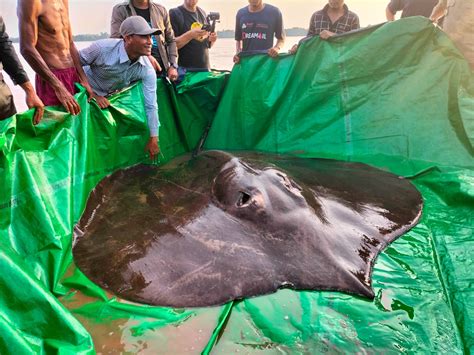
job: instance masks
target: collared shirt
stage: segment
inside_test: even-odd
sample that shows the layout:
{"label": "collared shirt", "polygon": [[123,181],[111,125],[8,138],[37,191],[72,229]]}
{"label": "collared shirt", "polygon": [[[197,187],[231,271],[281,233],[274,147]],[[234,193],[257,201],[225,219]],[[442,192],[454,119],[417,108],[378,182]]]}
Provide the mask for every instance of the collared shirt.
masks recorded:
{"label": "collared shirt", "polygon": [[333,23],[332,23],[328,14],[329,5],[326,5],[323,9],[318,11],[313,14],[311,18],[309,27],[308,36],[312,36],[319,35],[323,30],[327,30],[334,33],[339,34],[355,30],[360,28],[359,20],[358,16],[354,13],[348,10],[347,5],[344,5],[344,15],[337,20]]}
{"label": "collared shirt", "polygon": [[158,136],[159,122],[156,89],[156,74],[149,60],[144,55],[132,63],[125,49],[124,41],[120,39],[104,39],[92,43],[89,47],[79,51],[79,56],[90,84],[95,92],[99,95],[104,96],[131,85],[135,81],[141,80],[143,84],[143,91],[145,102],[145,108],[151,137]]}
{"label": "collared shirt", "polygon": [[[3,69],[8,73],[14,83],[20,85],[25,83],[29,81],[28,77],[20,62],[12,44],[7,33],[6,34],[5,25],[2,17],[0,15],[0,72]],[[0,73],[0,79],[2,78]]]}

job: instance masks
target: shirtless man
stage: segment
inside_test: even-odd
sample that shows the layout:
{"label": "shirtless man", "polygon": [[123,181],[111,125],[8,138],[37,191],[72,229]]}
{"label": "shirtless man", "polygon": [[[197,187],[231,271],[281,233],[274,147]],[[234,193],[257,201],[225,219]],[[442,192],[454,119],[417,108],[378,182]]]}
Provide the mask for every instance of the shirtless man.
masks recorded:
{"label": "shirtless man", "polygon": [[89,84],[81,66],[77,50],[72,39],[72,34],[68,12],[68,0],[18,0],[18,13],[20,28],[20,49],[23,56],[36,73],[36,87],[37,93],[45,105],[63,105],[69,113],[76,115],[80,113],[80,107],[73,96],[75,92],[75,82],[79,83],[85,87],[90,97],[95,99],[101,108],[109,106],[107,100],[94,94]]}

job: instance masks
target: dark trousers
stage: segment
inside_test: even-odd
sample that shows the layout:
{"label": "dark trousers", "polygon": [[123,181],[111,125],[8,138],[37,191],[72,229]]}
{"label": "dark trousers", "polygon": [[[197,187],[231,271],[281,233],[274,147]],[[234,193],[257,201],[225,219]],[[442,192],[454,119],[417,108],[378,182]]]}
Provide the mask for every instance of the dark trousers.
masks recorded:
{"label": "dark trousers", "polygon": [[13,97],[13,96],[9,88],[3,80],[4,79],[0,79],[0,120],[2,120],[8,118],[13,115],[17,112],[14,104]]}

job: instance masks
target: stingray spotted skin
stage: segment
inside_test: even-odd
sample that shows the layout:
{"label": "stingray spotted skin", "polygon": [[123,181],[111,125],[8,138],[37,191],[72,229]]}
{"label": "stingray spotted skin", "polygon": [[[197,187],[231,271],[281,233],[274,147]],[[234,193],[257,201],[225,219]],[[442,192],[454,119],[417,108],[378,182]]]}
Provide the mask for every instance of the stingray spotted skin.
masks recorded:
{"label": "stingray spotted skin", "polygon": [[73,254],[77,266],[93,281],[125,299],[148,304],[181,308],[220,305],[231,300],[273,293],[279,288],[288,287],[300,290],[334,290],[374,298],[371,282],[372,266],[378,254],[390,243],[415,225],[420,218],[423,204],[421,195],[409,181],[364,164],[320,159],[300,159],[281,156],[250,154],[233,155],[218,151],[207,151],[193,159],[181,158],[161,168],[140,165],[118,172],[103,180],[90,196],[85,212],[77,226]]}

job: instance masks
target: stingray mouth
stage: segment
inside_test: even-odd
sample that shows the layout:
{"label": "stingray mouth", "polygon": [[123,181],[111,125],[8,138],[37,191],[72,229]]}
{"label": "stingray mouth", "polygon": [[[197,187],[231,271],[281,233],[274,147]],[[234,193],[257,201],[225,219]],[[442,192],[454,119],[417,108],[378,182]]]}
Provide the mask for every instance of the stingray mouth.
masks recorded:
{"label": "stingray mouth", "polygon": [[244,213],[246,211],[253,214],[260,214],[265,208],[265,199],[263,195],[260,191],[256,189],[251,191],[246,189],[242,189],[236,186],[231,186],[229,190],[224,194],[226,195],[216,196],[218,201],[224,209],[229,210],[229,211],[233,210],[237,213]]}
{"label": "stingray mouth", "polygon": [[[265,210],[269,209],[277,211],[291,210],[297,207],[305,207],[306,203],[302,194],[303,188],[299,185],[284,172],[272,166],[263,167],[262,169],[257,169],[251,166],[247,163],[234,158],[225,164],[213,182],[212,191],[216,202],[224,209],[241,215],[242,213],[252,218],[266,213]],[[248,215],[250,212],[252,216]]]}
{"label": "stingray mouth", "polygon": [[221,208],[230,212],[233,211],[236,213],[255,213],[260,214],[265,208],[265,197],[260,188],[255,184],[260,172],[241,162],[235,159],[225,165],[213,182],[212,193],[215,200]]}
{"label": "stingray mouth", "polygon": [[236,205],[236,207],[243,208],[241,207],[245,207],[249,205],[251,200],[251,195],[245,192],[241,191],[239,191],[238,199]]}

